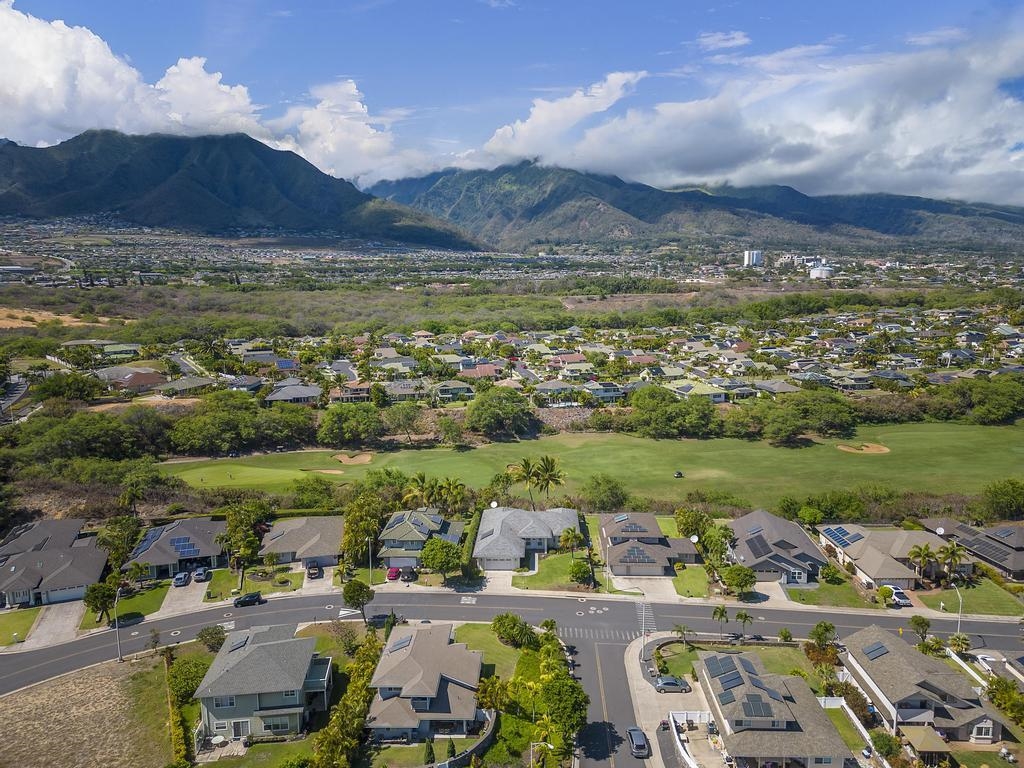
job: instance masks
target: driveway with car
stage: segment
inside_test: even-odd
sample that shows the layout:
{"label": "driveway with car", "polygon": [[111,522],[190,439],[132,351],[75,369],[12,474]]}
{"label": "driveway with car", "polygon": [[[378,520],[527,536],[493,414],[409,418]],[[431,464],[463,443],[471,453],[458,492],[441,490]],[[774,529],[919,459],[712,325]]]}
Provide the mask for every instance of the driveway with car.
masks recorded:
{"label": "driveway with car", "polygon": [[182,614],[208,607],[203,602],[203,597],[208,584],[190,577],[186,585],[169,589],[159,610],[147,618],[151,619]]}

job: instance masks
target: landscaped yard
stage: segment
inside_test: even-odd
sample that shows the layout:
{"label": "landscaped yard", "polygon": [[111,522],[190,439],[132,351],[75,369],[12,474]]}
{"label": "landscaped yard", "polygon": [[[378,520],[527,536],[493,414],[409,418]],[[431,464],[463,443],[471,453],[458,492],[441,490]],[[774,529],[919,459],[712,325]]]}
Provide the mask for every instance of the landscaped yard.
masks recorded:
{"label": "landscaped yard", "polygon": [[[987,578],[980,578],[970,585],[960,588],[963,600],[963,614],[982,614],[1015,616],[1024,615],[1024,606],[1018,598],[1009,593]],[[959,600],[955,589],[948,589],[919,595],[921,599],[928,607],[936,610],[940,610],[940,603],[944,603],[945,612],[956,613],[959,609]]]}
{"label": "landscaped yard", "polygon": [[[261,592],[264,596],[275,593],[293,591],[301,587],[305,576],[302,571],[293,572],[289,571],[287,566],[277,566],[273,578],[263,579],[252,578],[248,569],[239,595],[251,592]],[[214,570],[212,580],[207,583],[203,601],[218,601],[232,597],[232,590],[238,589],[238,573],[225,568]],[[286,580],[287,584],[280,584],[278,580]]]}
{"label": "landscaped yard", "polygon": [[[133,620],[137,620],[139,616],[145,616],[155,612],[161,607],[170,585],[168,580],[159,580],[151,583],[131,596],[119,599],[117,603],[117,613],[119,620],[129,622]],[[80,625],[80,629],[85,630],[94,629],[108,624],[96,621],[96,614],[87,610]],[[113,621],[113,610],[109,619]]]}
{"label": "landscaped yard", "polygon": [[851,583],[847,580],[837,585],[820,582],[817,587],[797,588],[786,588],[787,594],[792,601],[804,604],[832,607],[882,608],[880,604],[868,602],[860,595]]}
{"label": "landscaped yard", "polygon": [[[370,584],[370,569],[366,567],[351,569],[352,579],[363,581],[365,583]],[[372,577],[372,585],[378,585],[385,583],[387,568],[374,566]],[[335,569],[334,584],[341,587],[341,568]]]}
{"label": "landscaped yard", "polygon": [[[513,577],[512,586],[522,589],[558,590],[575,589],[579,587],[570,581],[568,572],[572,558],[570,553],[552,553],[538,558],[538,569],[536,574],[526,575],[517,574]],[[578,552],[576,557],[581,558],[586,556]]]}
{"label": "landscaped yard", "polygon": [[864,740],[847,714],[842,708],[830,708],[825,710],[826,714],[833,723],[843,740],[854,755],[857,755],[866,745]]}
{"label": "landscaped yard", "polygon": [[41,607],[23,608],[8,610],[0,612],[0,646],[10,645],[15,642],[15,635],[18,642],[24,641],[41,609]]}
{"label": "landscaped yard", "polygon": [[231,766],[231,768],[265,768],[279,765],[288,758],[312,755],[313,747],[313,739],[311,735],[303,740],[279,743],[252,745],[243,757],[227,757],[221,758],[213,765],[220,766]]}
{"label": "landscaped yard", "polygon": [[685,597],[706,597],[708,590],[708,580],[707,573],[701,565],[690,565],[678,572],[672,581],[678,594]]}
{"label": "landscaped yard", "polygon": [[[853,438],[820,440],[811,446],[799,449],[772,447],[769,443],[733,439],[693,440],[651,440],[619,434],[567,433],[526,441],[489,444],[462,452],[447,448],[407,450],[375,454],[369,464],[343,465],[333,457],[336,451],[307,451],[162,465],[162,470],[198,487],[251,487],[273,492],[290,492],[294,480],[321,469],[341,470],[344,474],[324,474],[331,481],[344,482],[362,478],[368,470],[392,466],[408,473],[422,471],[431,476],[457,476],[472,487],[484,487],[495,474],[525,455],[557,454],[568,479],[563,491],[574,495],[594,473],[606,473],[618,478],[634,493],[675,501],[694,488],[732,492],[759,506],[771,507],[782,495],[802,496],[821,491],[822,477],[828,477],[835,490],[871,484],[909,490],[942,487],[951,492],[978,492],[993,481],[1014,475],[1024,461],[1024,424],[999,427],[941,423],[923,423],[885,426],[863,426]],[[854,442],[878,443],[890,449],[885,454],[856,454],[837,450],[836,445]],[[676,467],[686,465],[688,475],[682,480],[672,477]],[[786,472],[778,471],[782,461]]]}
{"label": "landscaped yard", "polygon": [[670,538],[679,538],[679,533],[675,518],[669,515],[657,515],[656,518],[660,529],[663,535]]}
{"label": "landscaped yard", "polygon": [[454,633],[456,642],[465,643],[470,650],[478,650],[483,652],[484,660],[484,668],[481,674],[485,677],[496,675],[507,681],[512,677],[521,654],[521,650],[502,644],[491,631],[489,624],[470,623],[459,626]]}
{"label": "landscaped yard", "polygon": [[670,674],[687,679],[691,679],[692,668],[700,650],[710,650],[727,653],[738,652],[751,652],[757,654],[763,663],[767,672],[775,674],[789,674],[795,669],[800,669],[807,673],[809,686],[816,691],[817,683],[814,677],[813,667],[801,649],[781,646],[732,646],[695,644],[687,648],[679,642],[664,646],[662,653],[668,666]]}
{"label": "landscaped yard", "polygon": [[[951,754],[961,768],[1000,768],[1001,766],[1008,765],[1006,761],[999,757],[997,749],[996,751],[953,751]],[[1019,748],[1014,748],[1010,750],[1019,753]]]}

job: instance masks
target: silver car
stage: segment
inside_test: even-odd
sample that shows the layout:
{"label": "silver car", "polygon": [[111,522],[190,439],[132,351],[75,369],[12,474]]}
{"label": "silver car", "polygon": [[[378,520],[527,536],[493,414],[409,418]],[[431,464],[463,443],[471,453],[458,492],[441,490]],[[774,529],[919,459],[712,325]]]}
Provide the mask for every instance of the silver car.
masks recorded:
{"label": "silver car", "polygon": [[687,693],[691,692],[691,687],[687,682],[674,676],[660,676],[655,681],[655,688],[658,693],[675,692]]}
{"label": "silver car", "polygon": [[631,754],[635,757],[643,758],[648,756],[650,752],[649,744],[646,736],[642,730],[638,727],[631,727],[627,729],[627,738],[629,745]]}

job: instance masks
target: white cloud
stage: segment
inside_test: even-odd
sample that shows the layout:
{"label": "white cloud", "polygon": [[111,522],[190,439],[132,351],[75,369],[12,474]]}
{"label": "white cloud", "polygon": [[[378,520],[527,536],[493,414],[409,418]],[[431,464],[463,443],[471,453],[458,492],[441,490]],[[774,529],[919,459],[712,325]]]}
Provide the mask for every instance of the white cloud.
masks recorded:
{"label": "white cloud", "polygon": [[919,33],[906,36],[905,40],[908,44],[921,47],[958,42],[964,40],[967,36],[965,31],[959,28],[953,27],[945,27]]}
{"label": "white cloud", "polygon": [[725,32],[706,32],[699,35],[696,42],[700,48],[707,51],[736,48],[745,46],[751,44],[751,39],[745,32],[737,30]]}

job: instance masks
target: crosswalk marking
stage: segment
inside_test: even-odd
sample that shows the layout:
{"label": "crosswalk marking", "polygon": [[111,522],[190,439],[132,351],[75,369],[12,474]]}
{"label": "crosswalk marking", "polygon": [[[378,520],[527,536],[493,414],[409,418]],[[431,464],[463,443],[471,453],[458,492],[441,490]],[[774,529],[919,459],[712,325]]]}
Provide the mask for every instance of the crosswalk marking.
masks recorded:
{"label": "crosswalk marking", "polygon": [[222,627],[227,631],[231,631],[235,629],[235,621],[232,620],[230,621],[221,622],[220,625]]}
{"label": "crosswalk marking", "polygon": [[635,639],[641,635],[640,629],[632,630],[621,630],[598,627],[586,627],[564,626],[558,629],[559,636],[565,640],[616,640],[626,643]]}
{"label": "crosswalk marking", "polygon": [[636,604],[637,619],[643,631],[648,633],[657,631],[653,610],[649,603],[644,602]]}
{"label": "crosswalk marking", "polygon": [[463,596],[460,600],[460,604],[468,604],[472,605],[477,603],[477,598],[473,596]]}

